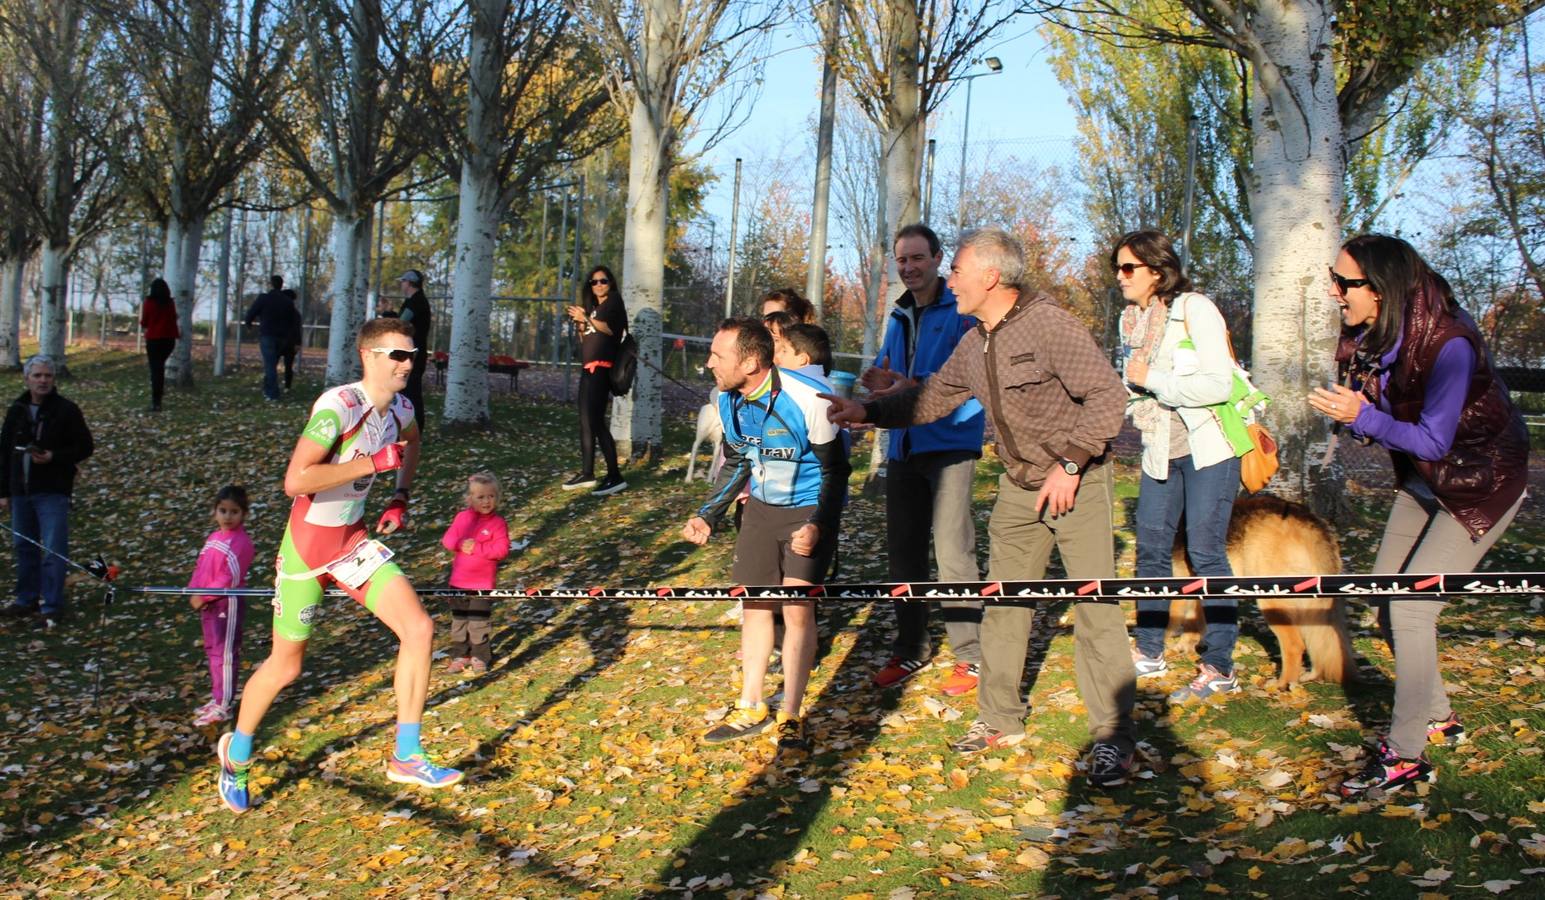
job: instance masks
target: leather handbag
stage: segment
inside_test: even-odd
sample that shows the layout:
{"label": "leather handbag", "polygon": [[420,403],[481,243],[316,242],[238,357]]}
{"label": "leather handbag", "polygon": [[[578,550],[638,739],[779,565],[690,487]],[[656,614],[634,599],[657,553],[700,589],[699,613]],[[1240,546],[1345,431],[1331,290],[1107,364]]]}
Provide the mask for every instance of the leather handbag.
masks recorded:
{"label": "leather handbag", "polygon": [[1251,423],[1245,427],[1253,445],[1252,449],[1240,458],[1240,474],[1241,484],[1249,494],[1262,490],[1279,469],[1276,441],[1267,429],[1259,423]]}

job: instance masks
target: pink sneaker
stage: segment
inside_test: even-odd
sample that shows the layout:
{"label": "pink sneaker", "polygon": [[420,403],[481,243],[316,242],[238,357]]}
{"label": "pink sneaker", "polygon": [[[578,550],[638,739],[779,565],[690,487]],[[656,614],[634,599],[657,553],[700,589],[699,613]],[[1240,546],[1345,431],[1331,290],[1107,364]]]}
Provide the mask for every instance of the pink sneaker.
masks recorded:
{"label": "pink sneaker", "polygon": [[212,703],[200,709],[193,722],[195,727],[204,727],[229,720],[231,714],[223,707]]}

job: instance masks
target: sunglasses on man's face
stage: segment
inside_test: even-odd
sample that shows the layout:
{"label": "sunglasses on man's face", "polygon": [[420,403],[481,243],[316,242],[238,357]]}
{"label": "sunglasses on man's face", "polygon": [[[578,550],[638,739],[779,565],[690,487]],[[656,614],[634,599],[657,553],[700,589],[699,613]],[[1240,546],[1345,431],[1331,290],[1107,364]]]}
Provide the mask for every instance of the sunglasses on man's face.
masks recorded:
{"label": "sunglasses on man's face", "polygon": [[1339,295],[1344,297],[1348,290],[1367,286],[1371,284],[1370,280],[1366,278],[1349,279],[1340,275],[1330,268],[1329,275]]}
{"label": "sunglasses on man's face", "polygon": [[412,360],[418,352],[417,348],[404,349],[400,348],[376,347],[368,348],[371,353],[386,354],[393,362],[407,362]]}
{"label": "sunglasses on man's face", "polygon": [[1113,266],[1114,271],[1127,277],[1132,277],[1139,268],[1154,268],[1146,264],[1140,263],[1123,263]]}
{"label": "sunglasses on man's face", "polygon": [[610,285],[610,279],[604,278],[596,278],[590,280],[589,283],[591,286],[604,285]]}

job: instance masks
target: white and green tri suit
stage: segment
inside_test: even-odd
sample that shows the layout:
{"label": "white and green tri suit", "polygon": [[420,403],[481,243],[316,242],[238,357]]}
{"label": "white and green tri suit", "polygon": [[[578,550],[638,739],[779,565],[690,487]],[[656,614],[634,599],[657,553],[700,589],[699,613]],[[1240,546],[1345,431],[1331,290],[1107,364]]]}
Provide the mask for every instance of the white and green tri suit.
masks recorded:
{"label": "white and green tri suit", "polygon": [[[277,561],[273,620],[275,633],[289,640],[306,641],[318,616],[324,589],[335,582],[324,567],[348,554],[367,537],[364,522],[365,501],[376,476],[372,475],[294,500]],[[371,456],[388,445],[412,435],[417,429],[411,402],[398,393],[385,413],[377,412],[359,382],[327,390],[314,404],[302,437],[329,450],[322,464],[344,463]],[[402,572],[395,563],[387,561],[359,589],[336,584],[373,613],[384,586]]]}

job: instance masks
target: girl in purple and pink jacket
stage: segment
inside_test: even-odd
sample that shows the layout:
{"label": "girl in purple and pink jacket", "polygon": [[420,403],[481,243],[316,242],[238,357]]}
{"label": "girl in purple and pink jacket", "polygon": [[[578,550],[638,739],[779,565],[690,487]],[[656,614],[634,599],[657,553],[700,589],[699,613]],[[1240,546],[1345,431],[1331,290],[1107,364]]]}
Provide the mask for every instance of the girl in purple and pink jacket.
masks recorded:
{"label": "girl in purple and pink jacket", "polygon": [[[196,710],[194,724],[203,727],[230,719],[246,608],[245,597],[203,594],[191,597],[191,606],[200,612],[205,646],[212,683],[212,700]],[[247,572],[254,555],[253,545],[243,526],[249,507],[248,495],[242,486],[228,485],[220,490],[215,497],[213,515],[217,528],[207,537],[188,587],[203,589],[238,588],[245,586]]]}

